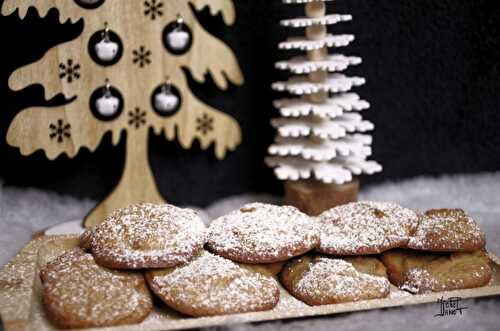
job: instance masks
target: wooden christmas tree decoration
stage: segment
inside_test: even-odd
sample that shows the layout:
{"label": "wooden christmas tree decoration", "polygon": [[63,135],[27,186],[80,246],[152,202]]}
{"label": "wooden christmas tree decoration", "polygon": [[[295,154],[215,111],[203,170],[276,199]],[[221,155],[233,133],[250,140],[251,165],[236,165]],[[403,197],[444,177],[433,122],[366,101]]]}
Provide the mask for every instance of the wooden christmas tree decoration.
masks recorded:
{"label": "wooden christmas tree decoration", "polygon": [[282,117],[272,121],[272,125],[278,130],[275,142],[269,149],[270,156],[266,160],[267,164],[273,168],[277,177],[281,180],[286,180],[285,197],[288,203],[295,205],[307,213],[315,215],[334,206],[356,200],[359,183],[352,175],[373,174],[383,169],[377,162],[366,160],[371,154],[372,137],[364,133],[374,129],[374,124],[363,119],[359,112],[369,108],[369,103],[350,91],[354,87],[365,84],[365,79],[360,77],[351,77],[340,73],[353,65],[357,65],[362,62],[360,57],[346,56],[336,53],[330,55],[327,48],[347,46],[354,40],[354,35],[334,35],[327,33],[327,26],[352,20],[352,15],[326,14],[325,2],[331,0],[282,0],[287,4],[305,4],[306,17],[282,20],[280,25],[295,28],[305,28],[305,37],[292,37],[278,45],[280,49],[306,51],[306,56],[297,56],[287,61],[277,62],[276,68],[290,72],[294,76],[287,81],[273,84],[274,90],[287,92],[295,97],[275,101],[274,105],[279,110]]}
{"label": "wooden christmas tree decoration", "polygon": [[58,9],[61,23],[69,19],[74,22],[83,18],[84,30],[78,38],[50,49],[41,59],[14,72],[9,80],[10,88],[17,91],[29,85],[38,83],[44,86],[47,100],[61,92],[68,100],[67,104],[52,108],[34,107],[23,110],[13,120],[8,130],[7,143],[18,148],[24,156],[42,149],[51,161],[63,153],[73,158],[83,146],[94,152],[106,133],[111,132],[114,146],[126,138],[126,161],[121,179],[114,191],[86,217],[85,226],[92,226],[102,221],[111,211],[129,204],[146,201],[158,203],[164,201],[158,190],[148,160],[148,140],[151,131],[171,141],[177,138],[183,148],[189,149],[196,138],[204,150],[214,144],[216,158],[221,159],[241,142],[241,131],[237,122],[229,116],[205,104],[196,98],[188,87],[185,70],[198,82],[204,82],[209,74],[220,89],[226,90],[229,82],[239,85],[243,84],[243,76],[236,58],[228,46],[205,30],[195,17],[195,12],[208,6],[212,15],[221,14],[227,26],[235,22],[235,10],[232,0],[4,0],[1,13],[7,16],[16,10],[21,19],[25,17],[29,7],[34,6],[42,17],[54,6]]}

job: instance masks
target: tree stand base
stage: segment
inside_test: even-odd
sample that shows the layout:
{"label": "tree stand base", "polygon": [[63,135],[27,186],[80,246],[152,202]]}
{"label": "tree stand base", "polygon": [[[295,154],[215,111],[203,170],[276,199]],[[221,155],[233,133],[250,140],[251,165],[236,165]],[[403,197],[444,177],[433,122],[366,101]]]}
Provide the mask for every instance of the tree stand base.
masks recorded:
{"label": "tree stand base", "polygon": [[357,201],[359,189],[359,181],[356,179],[351,182],[342,185],[336,184],[326,184],[315,181],[287,181],[285,184],[285,203],[297,207],[303,212],[311,216],[316,216],[320,214],[324,211],[334,207],[348,203]]}

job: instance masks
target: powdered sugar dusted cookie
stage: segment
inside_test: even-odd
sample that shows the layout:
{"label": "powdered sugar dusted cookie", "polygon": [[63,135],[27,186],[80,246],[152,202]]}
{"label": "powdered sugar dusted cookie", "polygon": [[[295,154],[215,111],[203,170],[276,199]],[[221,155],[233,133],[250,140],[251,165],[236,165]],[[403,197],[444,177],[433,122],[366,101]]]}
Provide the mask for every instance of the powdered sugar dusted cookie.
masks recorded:
{"label": "powdered sugar dusted cookie", "polygon": [[208,247],[211,251],[235,261],[246,263],[272,263],[286,260],[292,257],[300,255],[313,249],[319,244],[319,233],[314,221],[310,217],[291,206],[278,206],[260,203],[252,203],[245,206],[213,221],[209,228]]}
{"label": "powdered sugar dusted cookie", "polygon": [[291,261],[286,265],[280,276],[283,285],[287,288],[290,293],[300,300],[310,305],[322,305],[349,302],[388,297],[390,290],[390,284],[387,278],[379,276],[380,270],[380,266],[374,269],[372,267],[381,262],[373,258],[367,258],[357,259],[355,262],[364,266],[370,265],[369,270],[376,271],[376,275],[364,272],[356,267],[351,263],[343,259],[332,258],[323,256],[312,256],[306,255]]}
{"label": "powdered sugar dusted cookie", "polygon": [[426,212],[421,219],[415,233],[407,244],[407,248],[430,251],[459,252],[471,252],[483,249],[485,246],[485,234],[482,232],[473,219],[460,209],[434,209]]}
{"label": "powdered sugar dusted cookie", "polygon": [[158,205],[146,203],[133,205],[116,211],[106,218],[103,223],[89,230],[81,236],[82,247],[91,251],[98,264],[111,268],[128,269],[171,267],[188,261],[201,252],[205,241],[205,227],[201,219],[195,211],[188,209],[182,209],[168,204]]}
{"label": "powdered sugar dusted cookie", "polygon": [[418,223],[419,215],[413,211],[393,203],[373,202],[357,202],[333,208],[316,217],[321,229],[320,245],[317,250],[322,253],[336,255],[357,255],[376,254],[389,249],[406,245],[409,239],[410,234],[414,232]]}
{"label": "powdered sugar dusted cookie", "polygon": [[480,287],[487,285],[493,275],[489,263],[489,257],[482,251],[478,251],[471,253],[436,254],[398,249],[383,253],[382,260],[387,268],[390,281],[400,288],[413,293],[417,293],[436,292]]}
{"label": "powdered sugar dusted cookie", "polygon": [[96,264],[91,254],[86,253],[80,249],[75,249],[64,254],[42,268],[40,274],[43,286],[43,299],[48,316],[58,327],[69,328],[99,327],[138,323],[145,319],[151,311],[153,307],[151,295],[146,285],[143,275],[136,272],[114,271],[100,266]]}
{"label": "powdered sugar dusted cookie", "polygon": [[190,316],[210,316],[270,310],[276,306],[279,300],[279,288],[276,280],[263,274],[219,256],[214,255],[208,252],[204,253],[185,265],[167,269],[150,271],[146,272],[146,278],[151,289],[171,308]]}

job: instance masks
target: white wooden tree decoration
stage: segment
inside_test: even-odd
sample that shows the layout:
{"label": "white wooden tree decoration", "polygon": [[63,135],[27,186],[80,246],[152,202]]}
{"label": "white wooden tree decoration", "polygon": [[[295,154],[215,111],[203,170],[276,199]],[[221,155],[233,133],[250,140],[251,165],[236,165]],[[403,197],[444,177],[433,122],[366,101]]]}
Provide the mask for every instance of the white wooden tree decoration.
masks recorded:
{"label": "white wooden tree decoration", "polygon": [[275,101],[274,105],[279,110],[282,117],[272,121],[272,125],[277,129],[277,136],[274,144],[269,147],[270,156],[266,160],[267,164],[274,168],[275,174],[280,180],[297,181],[302,180],[315,181],[326,184],[339,185],[352,183],[356,175],[379,173],[383,168],[374,161],[366,160],[372,153],[371,147],[372,137],[365,133],[375,128],[371,122],[362,119],[360,112],[369,108],[370,104],[351,91],[355,87],[365,84],[365,79],[360,77],[351,77],[341,73],[351,66],[359,64],[363,61],[359,57],[342,55],[336,52],[330,55],[328,49],[332,47],[337,48],[349,45],[354,39],[354,35],[334,35],[327,33],[327,26],[352,20],[352,15],[326,14],[325,2],[331,0],[282,0],[287,4],[305,4],[306,17],[281,20],[281,26],[296,28],[305,28],[305,36],[290,38],[279,44],[279,49],[304,51],[307,55],[294,57],[289,60],[276,63],[276,68],[290,72],[293,76],[288,81],[273,83],[272,89],[287,92],[294,97]]}
{"label": "white wooden tree decoration", "polygon": [[34,107],[23,110],[13,120],[8,130],[7,143],[18,148],[24,156],[43,149],[51,161],[63,153],[73,158],[83,146],[94,152],[106,133],[111,132],[114,146],[126,138],[126,160],[120,182],[113,192],[88,215],[85,221],[86,226],[95,225],[114,209],[136,202],[164,202],[157,188],[148,160],[148,143],[150,131],[169,140],[177,139],[183,148],[189,149],[195,139],[199,140],[201,148],[207,149],[213,144],[216,157],[222,159],[241,142],[241,131],[237,122],[231,117],[198,100],[189,89],[184,69],[198,82],[204,82],[209,74],[220,89],[226,90],[229,82],[238,85],[243,84],[243,76],[236,58],[228,46],[205,30],[194,14],[208,6],[212,16],[220,14],[227,26],[235,22],[235,9],[232,0],[4,0],[1,14],[8,15],[16,11],[22,19],[32,5],[42,17],[54,6],[58,9],[61,23],[69,19],[74,22],[83,18],[84,30],[78,38],[50,49],[41,59],[14,72],[8,81],[11,90],[20,90],[29,85],[38,83],[44,86],[47,100],[61,92],[68,100],[68,104],[52,108]]}

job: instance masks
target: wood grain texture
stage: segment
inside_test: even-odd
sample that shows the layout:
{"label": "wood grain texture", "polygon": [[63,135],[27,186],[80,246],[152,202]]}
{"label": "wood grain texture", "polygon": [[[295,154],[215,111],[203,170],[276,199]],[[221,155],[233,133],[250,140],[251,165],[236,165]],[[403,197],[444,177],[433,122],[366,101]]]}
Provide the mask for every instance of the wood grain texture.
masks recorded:
{"label": "wood grain texture", "polygon": [[308,180],[290,181],[285,181],[285,203],[291,205],[295,206],[305,213],[311,216],[318,216],[323,212],[332,208],[352,202],[357,202],[360,184],[358,179],[355,179],[350,182],[343,184],[327,184],[317,181]]}
{"label": "wood grain texture", "polygon": [[[52,108],[34,107],[26,109],[16,115],[7,131],[7,143],[18,148],[23,155],[29,155],[41,149],[51,161],[64,153],[73,159],[82,147],[94,152],[107,132],[111,132],[114,146],[126,138],[127,154],[121,180],[115,190],[86,217],[85,226],[96,225],[112,210],[137,202],[160,202],[164,201],[157,188],[148,160],[148,145],[150,130],[170,141],[177,139],[182,147],[188,150],[197,139],[202,149],[207,149],[213,144],[217,159],[223,159],[229,151],[233,151],[241,142],[241,129],[235,119],[197,99],[189,88],[183,68],[187,69],[195,80],[203,84],[210,75],[219,89],[226,90],[230,84],[243,85],[244,79],[238,61],[228,46],[205,30],[195,17],[193,10],[201,10],[208,6],[212,15],[222,14],[222,19],[229,25],[235,22],[235,9],[231,0],[150,0],[146,1],[126,0],[106,0],[99,8],[91,10],[81,8],[72,0],[6,0],[2,7],[2,15],[8,15],[17,10],[20,17],[24,18],[30,6],[34,6],[42,17],[53,7],[58,8],[61,23],[69,19],[73,22],[83,19],[85,29],[78,38],[52,48],[39,60],[15,71],[9,78],[9,87],[16,91],[36,83],[44,86],[46,100],[61,92],[70,102],[65,105]],[[89,40],[95,33],[104,28],[104,21],[119,36],[124,46],[123,54],[118,63],[110,66],[103,66],[94,62],[88,51]],[[106,78],[124,97],[124,109],[118,118],[110,121],[102,121],[96,118],[89,109],[89,101],[93,92],[104,85]],[[193,39],[191,49],[183,55],[172,55],[163,47],[162,34],[165,27],[176,20],[179,14],[192,32]],[[170,117],[164,117],[153,111],[151,101],[152,92],[165,81],[168,76],[182,96],[182,106],[176,114]],[[61,77],[61,65],[74,68],[78,64],[79,77]],[[149,52],[149,62],[139,66],[136,53],[142,51]],[[137,112],[145,120],[137,125],[133,118]],[[147,9],[157,5],[155,15]],[[61,129],[61,137],[52,135]]]}

